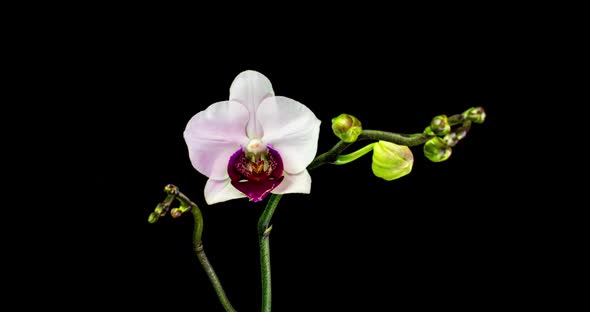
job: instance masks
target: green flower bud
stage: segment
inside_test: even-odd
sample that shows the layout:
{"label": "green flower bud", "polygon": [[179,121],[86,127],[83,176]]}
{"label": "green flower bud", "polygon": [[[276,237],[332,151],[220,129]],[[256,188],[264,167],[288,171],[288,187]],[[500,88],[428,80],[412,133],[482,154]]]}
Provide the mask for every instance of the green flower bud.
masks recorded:
{"label": "green flower bud", "polygon": [[374,145],[373,154],[372,170],[375,175],[388,181],[394,180],[402,177],[410,173],[412,169],[414,159],[411,151],[408,146],[400,145],[385,141],[379,141]]}
{"label": "green flower bud", "polygon": [[430,126],[426,127],[423,133],[430,136],[434,136],[435,134],[432,130]]}
{"label": "green flower bud", "polygon": [[433,118],[430,125],[430,129],[437,135],[439,136],[443,136],[449,133],[451,129],[451,127],[448,121],[448,119],[446,115],[440,115]]}
{"label": "green flower bud", "polygon": [[459,139],[456,132],[451,132],[443,137],[442,139],[443,143],[449,147],[454,147],[459,141]]}
{"label": "green flower bud", "polygon": [[473,122],[481,124],[485,121],[486,115],[485,110],[481,107],[474,107],[469,109],[463,113],[464,118]]}
{"label": "green flower bud", "polygon": [[154,210],[154,213],[158,215],[159,216],[164,216],[168,210],[166,206],[161,203],[159,203]]}
{"label": "green flower bud", "polygon": [[430,161],[435,162],[441,162],[447,160],[451,155],[452,151],[451,147],[447,146],[442,139],[438,137],[434,137],[425,143],[423,148],[424,154]]}
{"label": "green flower bud", "polygon": [[456,135],[457,140],[461,140],[466,137],[467,133],[467,129],[463,128],[461,128],[454,131]]}
{"label": "green flower bud", "polygon": [[173,218],[177,218],[179,217],[186,212],[189,211],[190,208],[181,204],[181,206],[176,208],[173,208],[170,213]]}
{"label": "green flower bud", "polygon": [[154,223],[158,221],[159,217],[160,217],[159,214],[153,212],[149,215],[148,220],[149,223]]}
{"label": "green flower bud", "polygon": [[173,208],[170,213],[173,218],[177,218],[181,216],[183,212],[180,208]]}
{"label": "green flower bud", "polygon": [[347,114],[342,114],[337,117],[332,119],[332,128],[335,135],[343,141],[347,143],[355,142],[362,131],[362,126],[360,121],[355,117],[351,115]]}
{"label": "green flower bud", "polygon": [[458,128],[446,135],[442,138],[443,143],[449,147],[453,147],[461,140],[466,137],[467,131],[467,129],[463,128]]}
{"label": "green flower bud", "polygon": [[178,195],[178,189],[175,185],[171,184],[169,184],[165,186],[164,191],[169,194],[174,195]]}

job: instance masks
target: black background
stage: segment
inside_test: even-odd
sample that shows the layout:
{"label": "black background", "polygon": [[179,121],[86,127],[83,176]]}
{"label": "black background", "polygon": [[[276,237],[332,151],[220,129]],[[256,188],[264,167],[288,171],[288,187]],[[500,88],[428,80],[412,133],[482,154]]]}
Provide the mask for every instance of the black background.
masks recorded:
{"label": "black background", "polygon": [[[256,224],[265,204],[238,200],[207,206],[202,193],[207,179],[192,168],[182,133],[189,119],[212,103],[228,99],[230,82],[244,69],[258,70],[271,80],[276,94],[292,98],[308,106],[322,122],[318,152],[324,152],[337,142],[330,128],[330,119],[344,112],[358,116],[365,128],[407,133],[421,132],[435,115],[460,113],[472,106],[483,106],[488,114],[485,124],[475,124],[447,162],[433,163],[424,158],[421,147],[412,147],[415,159],[412,174],[389,183],[372,175],[370,154],[346,166],[324,166],[312,171],[312,194],[284,195],[272,221],[271,250],[273,285],[273,308],[277,311],[387,310],[394,305],[465,307],[502,306],[522,293],[522,285],[531,282],[525,257],[531,238],[523,222],[523,211],[506,204],[516,188],[513,165],[517,159],[506,146],[515,112],[524,108],[516,91],[523,88],[522,80],[528,65],[520,36],[504,36],[492,27],[470,32],[431,29],[415,34],[382,30],[376,37],[372,31],[319,32],[310,37],[296,31],[277,37],[256,37],[247,43],[234,42],[230,32],[218,37],[223,42],[207,43],[201,35],[133,25],[106,31],[100,27],[65,36],[69,49],[58,49],[48,68],[66,76],[53,93],[68,90],[64,103],[79,103],[62,109],[77,116],[72,122],[86,138],[64,143],[78,151],[74,166],[85,179],[73,183],[82,188],[83,208],[67,216],[61,237],[68,241],[68,259],[53,258],[75,273],[67,284],[73,289],[57,299],[81,298],[84,306],[163,307],[173,312],[188,307],[201,311],[222,311],[191,246],[192,219],[187,215],[179,219],[164,218],[154,225],[147,222],[148,215],[164,197],[163,187],[171,182],[200,206],[204,216],[204,248],[237,311],[259,311],[260,289]],[[71,134],[70,125],[62,131]]]}

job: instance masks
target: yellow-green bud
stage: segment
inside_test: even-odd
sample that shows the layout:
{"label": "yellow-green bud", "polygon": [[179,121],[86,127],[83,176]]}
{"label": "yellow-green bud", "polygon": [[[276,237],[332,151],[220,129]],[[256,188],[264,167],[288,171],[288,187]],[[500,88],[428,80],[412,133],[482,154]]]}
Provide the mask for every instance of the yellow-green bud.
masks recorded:
{"label": "yellow-green bud", "polygon": [[178,189],[175,185],[171,184],[169,184],[165,186],[164,191],[169,194],[174,195],[178,195]]}
{"label": "yellow-green bud", "polygon": [[335,135],[343,141],[347,143],[355,142],[362,131],[362,126],[360,121],[355,117],[351,115],[347,114],[342,114],[337,117],[332,119],[332,128]]}
{"label": "yellow-green bud", "polygon": [[153,212],[149,215],[148,220],[149,223],[154,223],[158,221],[159,217],[160,217],[159,214]]}
{"label": "yellow-green bud", "polygon": [[183,212],[180,208],[173,208],[170,213],[173,218],[177,218],[181,216]]}
{"label": "yellow-green bud", "polygon": [[430,125],[430,129],[437,135],[439,136],[443,136],[449,133],[451,129],[451,127],[448,121],[448,119],[446,115],[440,115],[433,118]]}
{"label": "yellow-green bud", "polygon": [[449,134],[445,135],[442,139],[443,143],[448,146],[450,147],[454,147],[459,141],[459,139],[456,132],[450,132]]}
{"label": "yellow-green bud", "polygon": [[426,127],[423,133],[430,136],[434,136],[435,134],[432,130],[430,126]]}
{"label": "yellow-green bud", "polygon": [[423,148],[424,154],[430,161],[435,162],[441,162],[447,160],[451,155],[452,151],[451,147],[447,146],[442,139],[438,137],[434,137],[425,143]]}
{"label": "yellow-green bud", "polygon": [[466,137],[467,131],[467,129],[463,128],[459,128],[452,131],[448,134],[446,135],[442,138],[442,142],[449,147],[453,147],[461,140]]}
{"label": "yellow-green bud", "polygon": [[394,180],[403,177],[411,172],[414,160],[413,155],[409,147],[404,145],[399,145],[385,141],[379,141],[374,145],[373,154],[372,170],[375,175],[388,181]]}
{"label": "yellow-green bud", "polygon": [[481,107],[474,107],[469,109],[463,113],[464,118],[473,122],[481,124],[485,121],[486,115],[485,110]]}
{"label": "yellow-green bud", "polygon": [[158,216],[162,216],[166,214],[167,210],[165,206],[161,203],[159,203],[154,210],[154,213],[158,215]]}

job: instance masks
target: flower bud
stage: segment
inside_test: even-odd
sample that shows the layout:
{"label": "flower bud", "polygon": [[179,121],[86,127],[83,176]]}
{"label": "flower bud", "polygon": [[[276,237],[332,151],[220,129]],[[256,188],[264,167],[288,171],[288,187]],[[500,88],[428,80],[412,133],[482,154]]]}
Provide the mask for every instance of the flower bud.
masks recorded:
{"label": "flower bud", "polygon": [[485,110],[481,107],[474,107],[469,109],[463,113],[464,118],[473,122],[481,124],[485,121],[486,115]]}
{"label": "flower bud", "polygon": [[342,114],[337,117],[332,119],[332,128],[335,135],[343,141],[347,143],[355,142],[362,131],[362,126],[360,121],[355,117],[351,115],[347,114]]}
{"label": "flower bud", "polygon": [[459,139],[456,132],[450,132],[449,134],[445,135],[442,139],[443,143],[447,146],[450,147],[454,147],[459,141]]}
{"label": "flower bud", "polygon": [[426,127],[423,133],[426,135],[432,136],[436,135],[435,134],[432,130],[430,126],[429,126],[427,127]]}
{"label": "flower bud", "polygon": [[165,186],[164,191],[169,194],[174,195],[178,195],[179,192],[177,187],[176,186],[172,184],[169,184]]}
{"label": "flower bud", "polygon": [[448,121],[448,119],[446,115],[440,115],[435,117],[434,117],[431,122],[430,128],[435,134],[439,136],[443,136],[449,133],[451,129],[451,127]]}
{"label": "flower bud", "polygon": [[411,151],[408,146],[400,145],[385,141],[379,141],[374,145],[373,154],[372,170],[375,175],[388,181],[394,180],[402,177],[410,173],[412,169],[414,159]]}
{"label": "flower bud", "polygon": [[170,214],[172,217],[173,218],[177,218],[181,216],[183,212],[180,208],[173,208],[170,213]]}
{"label": "flower bud", "polygon": [[149,223],[153,223],[157,222],[160,216],[159,214],[153,212],[149,215],[148,220]]}
{"label": "flower bud", "polygon": [[447,160],[451,155],[452,151],[451,147],[447,146],[442,139],[438,137],[434,137],[425,143],[423,148],[424,154],[430,161],[435,162],[441,162]]}

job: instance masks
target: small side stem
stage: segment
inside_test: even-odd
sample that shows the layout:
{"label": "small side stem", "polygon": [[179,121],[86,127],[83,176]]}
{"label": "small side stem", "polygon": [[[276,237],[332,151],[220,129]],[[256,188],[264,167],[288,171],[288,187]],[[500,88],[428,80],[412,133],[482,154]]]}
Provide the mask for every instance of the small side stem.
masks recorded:
{"label": "small side stem", "polygon": [[186,211],[190,211],[194,219],[193,238],[193,247],[198,259],[210,280],[213,287],[223,308],[228,312],[236,312],[226,295],[221,283],[205,253],[202,241],[203,225],[203,216],[198,206],[187,197],[187,196],[180,192],[176,186],[170,184],[165,187],[165,192],[168,194],[165,200],[157,206],[156,211],[150,215],[150,220],[154,222],[162,215],[167,212],[174,199],[178,200],[181,203],[179,208],[172,209],[172,216],[176,218]]}
{"label": "small side stem", "polygon": [[221,283],[208,259],[203,248],[202,243],[195,246],[194,249],[198,258],[206,273],[210,280],[213,287],[214,288],[219,300],[226,312],[234,312],[236,311],[231,304],[225,293]]}
{"label": "small side stem", "polygon": [[352,153],[344,155],[340,155],[338,156],[336,161],[333,162],[334,165],[341,165],[346,164],[355,160],[359,158],[373,150],[373,148],[376,143],[375,142],[370,144],[369,144],[362,148]]}
{"label": "small side stem", "polygon": [[340,140],[334,147],[328,151],[318,156],[308,165],[307,170],[312,170],[324,164],[329,163],[336,161],[337,156],[341,154],[346,148],[353,143],[346,143]]}
{"label": "small side stem", "polygon": [[449,117],[448,118],[449,125],[452,126],[463,123],[465,120],[465,118],[463,114],[456,114]]}
{"label": "small side stem", "polygon": [[236,311],[231,304],[224,290],[220,281],[207,257],[201,240],[203,227],[203,220],[201,212],[195,205],[190,210],[194,218],[193,247],[198,259],[210,280],[211,283],[216,293],[221,304],[227,312],[234,312]]}
{"label": "small side stem", "polygon": [[433,137],[422,133],[418,134],[406,135],[383,131],[375,130],[363,130],[361,134],[359,135],[358,140],[373,140],[380,141],[378,140],[388,141],[399,145],[414,146],[423,144]]}
{"label": "small side stem", "polygon": [[275,210],[282,196],[283,195],[272,194],[263,213],[260,218],[258,224],[258,228],[260,251],[261,271],[262,293],[262,312],[270,312],[272,303],[271,273],[270,250],[269,237],[272,226],[269,226]]}

